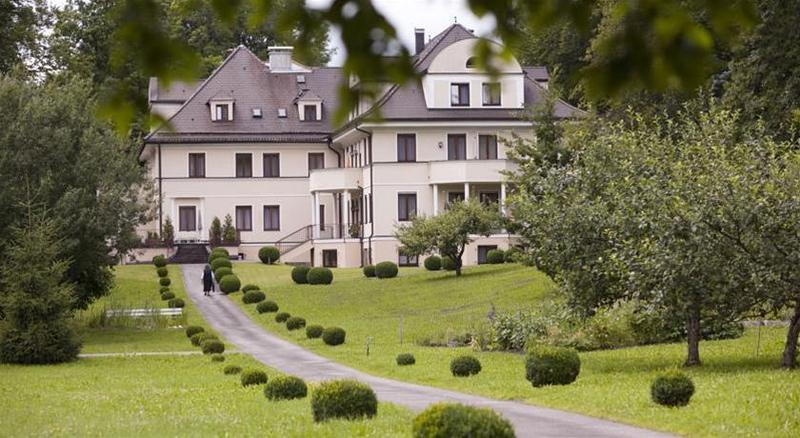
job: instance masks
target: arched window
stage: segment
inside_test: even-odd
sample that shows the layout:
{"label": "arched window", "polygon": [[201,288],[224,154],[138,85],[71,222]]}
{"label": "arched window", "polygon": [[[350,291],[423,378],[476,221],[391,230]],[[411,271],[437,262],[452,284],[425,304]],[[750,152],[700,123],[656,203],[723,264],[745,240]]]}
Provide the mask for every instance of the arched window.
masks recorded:
{"label": "arched window", "polygon": [[466,68],[476,68],[477,64],[477,61],[475,57],[470,57],[466,62]]}

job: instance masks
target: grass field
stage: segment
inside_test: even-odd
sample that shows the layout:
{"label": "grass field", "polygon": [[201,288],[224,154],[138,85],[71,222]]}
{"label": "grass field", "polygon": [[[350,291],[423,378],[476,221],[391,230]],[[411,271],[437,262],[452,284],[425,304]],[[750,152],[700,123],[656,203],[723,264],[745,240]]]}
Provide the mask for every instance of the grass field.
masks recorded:
{"label": "grass field", "polygon": [[[419,269],[402,269],[399,278],[385,280],[365,279],[357,269],[338,269],[332,286],[295,285],[290,280],[288,267],[238,263],[234,268],[244,283],[257,283],[284,311],[306,318],[308,324],[337,325],[347,329],[347,344],[337,347],[326,346],[319,340],[307,340],[303,331],[290,332],[272,319],[274,314],[257,314],[255,306],[241,304],[240,292],[231,296],[266,328],[320,354],[374,374],[503,399],[519,400],[692,436],[796,436],[800,431],[800,379],[797,374],[776,369],[785,333],[782,329],[762,330],[759,356],[755,357],[756,333],[752,330],[738,340],[703,342],[700,347],[705,366],[687,371],[695,380],[697,393],[688,407],[680,409],[661,408],[649,401],[649,384],[658,373],[680,365],[685,356],[685,346],[681,344],[660,345],[581,354],[582,370],[577,383],[564,387],[533,388],[524,378],[523,356],[517,354],[489,352],[473,353],[467,348],[418,347],[410,340],[447,331],[458,333],[469,329],[485,316],[493,304],[497,311],[529,307],[553,289],[548,280],[533,269],[510,265],[468,268],[460,279],[449,273],[429,273]],[[448,368],[451,357],[464,353],[475,354],[483,364],[483,372],[470,378],[452,378]],[[418,363],[411,367],[398,367],[394,361],[397,353],[413,352]],[[401,314],[405,341],[401,346],[399,336]],[[370,355],[366,355],[367,340],[371,338]]]}

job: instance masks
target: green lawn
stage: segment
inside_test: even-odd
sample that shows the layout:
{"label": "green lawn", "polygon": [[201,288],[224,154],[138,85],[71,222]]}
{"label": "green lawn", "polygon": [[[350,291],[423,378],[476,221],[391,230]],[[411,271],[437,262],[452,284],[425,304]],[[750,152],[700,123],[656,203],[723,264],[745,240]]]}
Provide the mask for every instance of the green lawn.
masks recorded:
{"label": "green lawn", "polygon": [[[759,357],[755,357],[756,333],[750,330],[742,339],[701,343],[704,367],[687,371],[695,380],[697,393],[688,407],[680,409],[659,408],[649,400],[649,384],[659,372],[681,365],[686,348],[681,344],[661,345],[581,354],[582,371],[577,383],[564,387],[534,388],[524,379],[523,356],[509,353],[476,353],[485,368],[477,377],[452,378],[448,367],[450,359],[456,355],[471,352],[466,348],[418,347],[410,340],[444,332],[459,333],[467,330],[486,315],[493,303],[497,311],[524,308],[532,305],[552,289],[550,282],[534,269],[511,265],[468,268],[462,278],[456,278],[450,273],[429,273],[419,269],[401,269],[400,277],[388,280],[365,279],[357,269],[338,269],[332,286],[295,285],[290,280],[288,267],[244,264],[235,264],[235,271],[245,283],[258,283],[283,311],[306,318],[309,324],[337,325],[347,329],[347,344],[330,348],[318,340],[308,340],[302,331],[290,332],[272,320],[274,314],[258,315],[254,306],[241,304],[241,293],[231,296],[267,329],[325,356],[377,375],[505,399],[519,400],[692,436],[746,435],[795,436],[800,432],[800,379],[797,374],[776,369],[785,333],[782,329],[763,330]],[[398,368],[394,361],[396,354],[407,351],[415,354],[418,365]],[[404,345],[399,345],[400,315],[403,319]],[[371,337],[370,356],[366,356],[366,342]]]}

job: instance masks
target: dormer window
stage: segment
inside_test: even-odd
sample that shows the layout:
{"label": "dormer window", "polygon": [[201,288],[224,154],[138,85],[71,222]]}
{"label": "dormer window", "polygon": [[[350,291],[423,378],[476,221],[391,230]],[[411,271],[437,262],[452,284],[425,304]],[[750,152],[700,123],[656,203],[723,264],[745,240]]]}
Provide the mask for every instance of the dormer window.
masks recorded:
{"label": "dormer window", "polygon": [[501,106],[501,83],[482,83],[482,102],[483,106]]}
{"label": "dormer window", "polygon": [[233,101],[210,101],[211,117],[212,121],[216,122],[229,121],[233,121]]}
{"label": "dormer window", "polygon": [[308,122],[313,121],[318,121],[322,119],[321,108],[322,104],[321,100],[317,102],[310,102],[304,103],[302,102],[298,103],[298,108],[300,120]]}
{"label": "dormer window", "polygon": [[468,83],[452,83],[451,86],[451,106],[470,106],[470,88]]}

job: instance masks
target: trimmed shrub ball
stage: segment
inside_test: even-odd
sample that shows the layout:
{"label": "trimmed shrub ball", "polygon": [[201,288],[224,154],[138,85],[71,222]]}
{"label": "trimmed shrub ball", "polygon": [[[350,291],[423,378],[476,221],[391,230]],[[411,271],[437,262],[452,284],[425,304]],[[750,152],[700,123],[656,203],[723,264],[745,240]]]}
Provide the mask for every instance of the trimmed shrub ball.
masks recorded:
{"label": "trimmed shrub ball", "polygon": [[501,264],[505,262],[505,251],[498,249],[494,249],[487,252],[486,259],[487,263],[492,264]]}
{"label": "trimmed shrub ball", "polygon": [[245,293],[252,290],[260,290],[260,287],[254,284],[245,284],[241,289],[243,293]]}
{"label": "trimmed shrub ball", "polygon": [[300,378],[293,376],[277,376],[267,382],[264,391],[266,398],[273,401],[298,399],[306,397],[308,391],[305,382]]}
{"label": "trimmed shrub ball", "polygon": [[424,261],[424,266],[426,270],[431,271],[439,271],[442,267],[442,260],[439,256],[433,255],[428,257]]}
{"label": "trimmed shrub ball", "polygon": [[473,356],[463,355],[455,358],[451,361],[450,366],[451,373],[455,376],[460,377],[475,375],[481,371],[482,367],[478,359]]}
{"label": "trimmed shrub ball", "polygon": [[181,308],[185,307],[185,303],[183,299],[179,298],[173,298],[168,301],[168,307],[171,308]]}
{"label": "trimmed shrub ball", "polygon": [[456,267],[455,262],[452,258],[445,256],[446,257],[442,257],[442,269],[446,271],[454,271]]}
{"label": "trimmed shrub ball", "polygon": [[292,280],[297,284],[307,284],[308,282],[307,277],[310,267],[300,265],[302,266],[296,266],[292,269],[291,274]]}
{"label": "trimmed shrub ball", "polygon": [[475,437],[508,438],[514,438],[515,434],[511,423],[491,409],[487,408],[480,408],[451,403],[439,403],[431,406],[419,414],[413,421],[412,436],[416,438],[444,437],[451,438],[471,438]]}
{"label": "trimmed shrub ball", "polygon": [[229,375],[233,375],[241,373],[242,369],[240,366],[234,365],[228,365],[224,367],[223,372],[224,374]]}
{"label": "trimmed shrub ball", "polygon": [[402,366],[411,365],[415,364],[415,357],[410,353],[401,353],[396,357],[396,361],[398,365]]}
{"label": "trimmed shrub ball", "polygon": [[165,267],[160,267],[156,269],[156,274],[157,272],[158,277],[167,277],[168,275],[168,269]]}
{"label": "trimmed shrub ball", "polygon": [[175,298],[175,294],[172,292],[168,291],[161,294],[161,299],[165,301],[170,300]]}
{"label": "trimmed shrub ball", "polygon": [[201,349],[204,354],[220,354],[224,352],[225,348],[224,344],[220,341],[215,339],[209,339],[211,340],[206,340],[201,343]]}
{"label": "trimmed shrub ball", "polygon": [[162,286],[159,291],[161,292],[159,293],[169,292],[170,290],[171,289],[167,286]]}
{"label": "trimmed shrub ball", "polygon": [[333,275],[332,271],[328,268],[322,267],[314,267],[309,270],[307,276],[307,280],[309,284],[314,285],[327,285],[332,283],[333,279]]}
{"label": "trimmed shrub ball", "polygon": [[215,271],[221,267],[225,267],[232,268],[232,264],[230,260],[226,258],[223,258],[219,257],[221,258],[216,258],[212,260],[210,264],[213,271],[214,270]]}
{"label": "trimmed shrub ball", "polygon": [[228,267],[221,267],[214,271],[214,275],[216,279],[220,279],[226,276],[226,275],[230,275],[233,274],[232,268]]}
{"label": "trimmed shrub ball", "polygon": [[368,278],[371,278],[376,276],[375,267],[374,265],[368,265],[364,266],[362,271],[363,271],[364,276]]}
{"label": "trimmed shrub ball", "polygon": [[661,405],[672,407],[679,407],[688,405],[690,399],[695,392],[695,388],[691,379],[684,374],[677,371],[671,371],[656,378],[651,385],[651,397],[654,402]]}
{"label": "trimmed shrub ball", "polygon": [[322,338],[326,345],[335,346],[343,344],[345,342],[346,334],[345,330],[339,327],[328,327],[323,330],[322,334]]}
{"label": "trimmed shrub ball", "polygon": [[511,246],[505,253],[505,263],[517,263],[522,255],[522,251],[519,247],[515,247]]}
{"label": "trimmed shrub ball", "polygon": [[205,328],[198,326],[187,326],[185,330],[186,336],[190,338],[194,335],[196,334],[205,332]]}
{"label": "trimmed shrub ball", "polygon": [[225,361],[225,357],[221,354],[212,354],[211,357],[211,361],[214,362],[223,362]]}
{"label": "trimmed shrub ball", "polygon": [[158,268],[165,267],[167,264],[167,260],[165,256],[161,255],[157,255],[153,257],[152,261],[154,265]]}
{"label": "trimmed shrub ball", "polygon": [[311,325],[306,327],[306,334],[307,338],[312,339],[316,339],[321,337],[324,329],[322,326],[318,325]]}
{"label": "trimmed shrub ball", "polygon": [[376,415],[378,402],[375,393],[368,385],[352,380],[324,381],[313,391],[311,402],[313,416],[315,423],[337,418],[352,420],[363,418],[370,418]]}
{"label": "trimmed shrub ball", "polygon": [[279,312],[281,313],[277,313],[275,317],[275,321],[278,323],[283,323],[287,321],[291,316],[289,313],[285,312]]}
{"label": "trimmed shrub ball", "polygon": [[241,383],[244,387],[264,384],[268,382],[268,377],[266,373],[261,370],[249,369],[241,372]]}
{"label": "trimmed shrub ball", "polygon": [[208,258],[208,263],[210,264],[216,259],[229,259],[229,254],[226,249],[220,248],[215,248],[210,254]]}
{"label": "trimmed shrub ball", "polygon": [[577,351],[569,348],[559,347],[538,346],[530,350],[526,358],[526,378],[531,382],[534,387],[539,387],[547,385],[566,385],[575,381],[580,371],[580,360]]}
{"label": "trimmed shrub ball", "polygon": [[277,304],[273,301],[261,301],[256,307],[258,313],[270,313],[277,312],[279,308]]}
{"label": "trimmed shrub ball", "polygon": [[209,340],[215,340],[219,339],[216,336],[206,332],[202,332],[194,335],[190,337],[191,343],[195,346],[200,346],[204,341]]}
{"label": "trimmed shrub ball", "polygon": [[171,282],[170,278],[166,277],[163,277],[159,279],[159,282],[160,286],[170,286]]}
{"label": "trimmed shrub ball", "polygon": [[245,304],[249,304],[260,303],[266,299],[266,295],[262,291],[254,290],[249,290],[243,295],[242,300]]}
{"label": "trimmed shrub ball", "polygon": [[393,278],[397,276],[398,272],[398,267],[395,263],[388,261],[378,263],[375,267],[375,274],[377,278]]}
{"label": "trimmed shrub ball", "polygon": [[286,326],[289,331],[297,330],[303,328],[306,324],[306,320],[303,318],[294,316],[286,319]]}
{"label": "trimmed shrub ball", "polygon": [[241,283],[239,278],[235,274],[231,274],[223,277],[219,280],[220,289],[223,293],[228,294],[238,291],[240,288]]}
{"label": "trimmed shrub ball", "polygon": [[277,247],[271,246],[262,247],[259,251],[258,256],[262,263],[267,264],[273,264],[280,259],[280,252]]}

